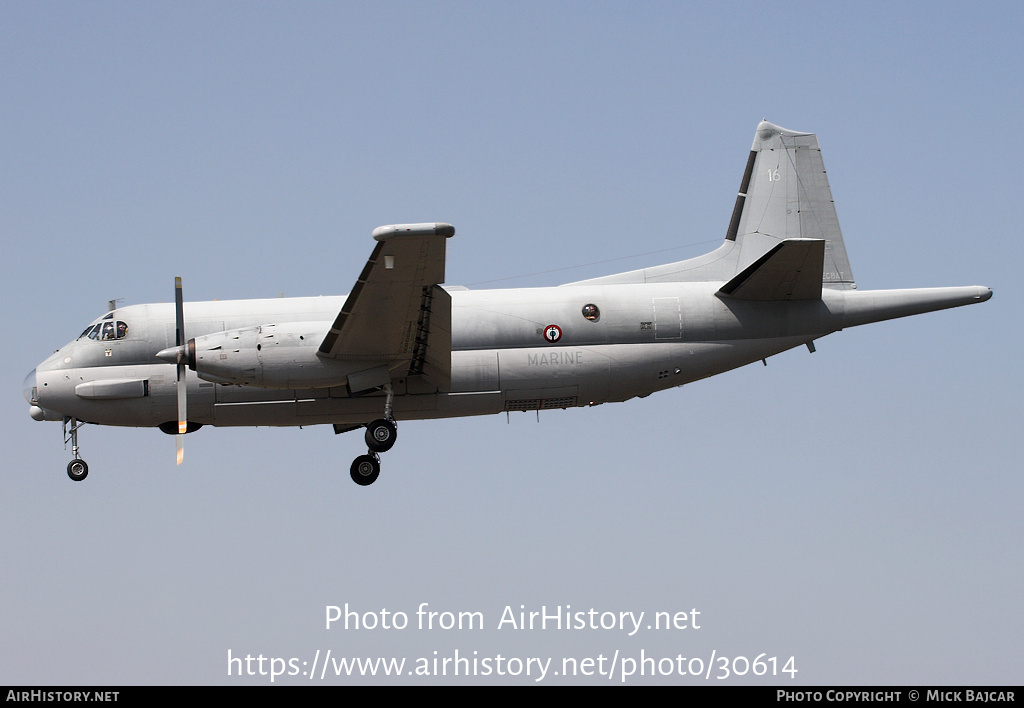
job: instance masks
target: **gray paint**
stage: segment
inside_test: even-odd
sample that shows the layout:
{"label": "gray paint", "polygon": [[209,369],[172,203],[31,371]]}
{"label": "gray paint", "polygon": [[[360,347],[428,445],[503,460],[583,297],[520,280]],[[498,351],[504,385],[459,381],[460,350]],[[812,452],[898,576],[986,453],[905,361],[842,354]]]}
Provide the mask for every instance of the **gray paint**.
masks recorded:
{"label": "gray paint", "polygon": [[[763,122],[757,128],[735,232],[718,249],[695,259],[555,287],[480,291],[442,288],[445,242],[454,232],[446,223],[382,227],[373,233],[378,243],[351,294],[335,297],[185,303],[186,336],[195,339],[196,369],[186,374],[189,421],[219,426],[336,424],[361,425],[384,414],[384,390],[366,391],[390,380],[396,420],[482,415],[503,411],[583,406],[623,400],[688,383],[752,363],[851,326],[985,301],[992,291],[981,287],[856,291],[816,137]],[[35,419],[74,419],[107,425],[156,426],[176,419],[175,366],[156,356],[174,339],[174,305],[156,304],[118,308],[112,316],[128,323],[128,336],[113,342],[80,339],[67,344],[38,366],[25,383]],[[601,315],[592,320],[582,316],[584,305],[596,304]]]}

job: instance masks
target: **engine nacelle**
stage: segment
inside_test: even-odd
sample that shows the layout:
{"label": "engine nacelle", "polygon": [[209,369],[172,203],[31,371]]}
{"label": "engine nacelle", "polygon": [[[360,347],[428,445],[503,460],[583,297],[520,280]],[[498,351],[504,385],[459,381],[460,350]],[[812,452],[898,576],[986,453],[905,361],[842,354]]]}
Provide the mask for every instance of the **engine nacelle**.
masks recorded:
{"label": "engine nacelle", "polygon": [[278,324],[268,324],[223,331],[197,337],[189,340],[186,349],[189,368],[195,370],[200,378],[212,382],[280,389],[303,388],[320,388],[344,385],[349,374],[367,368],[367,363],[324,358],[317,354],[330,323],[321,322],[290,322]]}

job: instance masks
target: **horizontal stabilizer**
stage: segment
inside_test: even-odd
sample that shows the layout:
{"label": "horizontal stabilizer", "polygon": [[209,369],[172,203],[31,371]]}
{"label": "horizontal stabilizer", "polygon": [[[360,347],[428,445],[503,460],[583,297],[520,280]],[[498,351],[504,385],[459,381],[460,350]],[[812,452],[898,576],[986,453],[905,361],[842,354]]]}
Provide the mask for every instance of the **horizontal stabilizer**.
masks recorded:
{"label": "horizontal stabilizer", "polygon": [[779,243],[729,281],[718,291],[720,295],[742,300],[765,301],[816,300],[821,298],[825,243],[824,239],[788,239]]}

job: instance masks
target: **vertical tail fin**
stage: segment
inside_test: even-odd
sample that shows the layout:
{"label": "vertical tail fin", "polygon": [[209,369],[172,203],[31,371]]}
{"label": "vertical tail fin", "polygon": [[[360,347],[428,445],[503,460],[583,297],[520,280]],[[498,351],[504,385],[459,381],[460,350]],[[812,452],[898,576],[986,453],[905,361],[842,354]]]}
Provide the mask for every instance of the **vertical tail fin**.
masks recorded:
{"label": "vertical tail fin", "polygon": [[821,283],[826,288],[847,289],[856,287],[846,252],[816,135],[793,131],[762,121],[757,127],[724,243],[714,251],[692,259],[578,282],[573,284],[730,281],[785,240],[798,239],[825,241]]}
{"label": "vertical tail fin", "polygon": [[785,239],[796,238],[825,240],[825,249],[822,282],[825,287],[845,289],[855,286],[816,135],[793,131],[762,121],[757,128],[730,226],[726,238],[735,242],[739,249],[737,271],[741,271]]}

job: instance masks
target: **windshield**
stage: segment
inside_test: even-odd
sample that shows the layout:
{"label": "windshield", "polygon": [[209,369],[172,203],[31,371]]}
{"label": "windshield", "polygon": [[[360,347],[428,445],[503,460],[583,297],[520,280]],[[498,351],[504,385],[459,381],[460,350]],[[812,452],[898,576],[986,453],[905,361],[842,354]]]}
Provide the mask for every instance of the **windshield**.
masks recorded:
{"label": "windshield", "polygon": [[122,339],[127,335],[128,325],[123,321],[116,321],[108,320],[97,324],[91,325],[84,330],[78,339],[87,337],[93,340],[108,341]]}

